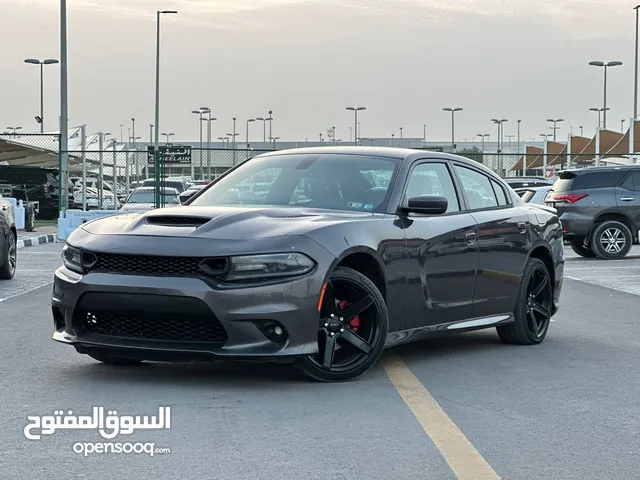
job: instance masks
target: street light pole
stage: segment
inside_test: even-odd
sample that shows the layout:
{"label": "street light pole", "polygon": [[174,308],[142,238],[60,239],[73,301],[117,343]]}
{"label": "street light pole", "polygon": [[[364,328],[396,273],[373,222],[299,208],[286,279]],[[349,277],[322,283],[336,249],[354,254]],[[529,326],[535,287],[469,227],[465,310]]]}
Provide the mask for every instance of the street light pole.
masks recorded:
{"label": "street light pole", "polygon": [[635,40],[635,53],[634,92],[634,120],[637,120],[638,96],[638,73],[639,37],[638,39],[639,31],[639,16],[640,4],[633,8],[636,12]]}
{"label": "street light pole", "polygon": [[273,116],[272,118],[273,111],[271,110],[268,111],[269,115],[268,119],[269,123],[269,137],[271,140],[272,136],[272,126]]}
{"label": "street light pole", "polygon": [[257,120],[255,119],[248,119],[246,122],[246,138],[245,136],[246,143],[246,147],[248,151],[250,149],[249,138],[249,123],[254,122]]}
{"label": "street light pole", "polygon": [[[155,119],[154,156],[155,196],[155,207],[158,208],[161,206],[160,181],[161,176],[160,171],[161,165],[159,153],[159,134],[160,130],[159,125],[160,82],[160,17],[164,14],[176,14],[178,11],[170,10],[164,10],[162,11],[157,11],[156,52],[156,62],[155,95]],[[147,163],[147,170],[148,168],[148,161]]]}
{"label": "street light pole", "polygon": [[59,130],[60,173],[59,176],[59,208],[62,213],[66,212],[68,205],[68,195],[63,195],[62,192],[67,191],[68,179],[68,72],[67,49],[67,17],[66,0],[60,0],[60,107]]}
{"label": "street light pole", "polygon": [[44,82],[43,69],[44,65],[56,64],[60,62],[56,59],[46,59],[42,61],[33,58],[29,58],[24,60],[25,63],[39,65],[40,67],[40,114],[39,118],[40,128],[40,132],[44,134],[44,110],[43,106],[44,102],[44,88],[43,86]]}
{"label": "street light pole", "polygon": [[609,67],[620,66],[624,64],[620,61],[610,61],[606,63],[601,61],[591,61],[588,65],[599,67],[604,69],[604,87],[603,124],[603,129],[606,129],[606,122],[607,100],[607,71]]}
{"label": "street light pole", "polygon": [[354,113],[354,146],[357,146],[358,142],[358,112],[361,111],[366,110],[366,107],[358,106],[360,107],[346,107],[346,110],[353,111]]}
{"label": "street light pole", "polygon": [[403,127],[401,127],[399,128],[400,132],[400,148],[404,147],[403,146]]}
{"label": "street light pole", "polygon": [[169,145],[170,141],[170,139],[169,141],[170,136],[174,136],[176,134],[174,133],[164,133],[160,134],[166,137],[166,144]]}
{"label": "street light pole", "polygon": [[553,130],[553,140],[555,143],[556,139],[556,132],[559,127],[555,126],[558,125],[556,124],[565,121],[562,119],[547,119],[547,122],[553,123],[553,127],[551,127]]}
{"label": "street light pole", "polygon": [[[198,158],[199,156],[200,169],[201,177],[202,175],[202,167],[203,163],[202,160],[203,140],[202,123],[204,111],[201,109],[197,110],[192,110],[191,113],[199,115],[199,153]],[[191,167],[191,179],[195,181],[195,167],[192,160]]]}
{"label": "street light pole", "polygon": [[454,117],[456,112],[464,110],[461,108],[443,108],[443,111],[446,111],[451,112],[451,126],[452,138],[451,143],[452,149],[455,149],[455,119]]}

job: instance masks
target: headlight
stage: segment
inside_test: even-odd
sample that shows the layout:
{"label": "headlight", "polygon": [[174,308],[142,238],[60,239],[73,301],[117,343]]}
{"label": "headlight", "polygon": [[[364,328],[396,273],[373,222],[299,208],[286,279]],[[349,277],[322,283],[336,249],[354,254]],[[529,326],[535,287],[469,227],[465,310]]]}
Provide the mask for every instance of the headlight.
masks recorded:
{"label": "headlight", "polygon": [[83,273],[82,260],[82,251],[67,244],[63,247],[62,254],[62,258],[64,266],[70,270],[79,273]]}
{"label": "headlight", "polygon": [[300,253],[283,253],[281,254],[275,254],[255,255],[231,257],[229,268],[226,278],[227,281],[257,280],[302,275],[311,271],[315,266],[315,262],[304,254]]}

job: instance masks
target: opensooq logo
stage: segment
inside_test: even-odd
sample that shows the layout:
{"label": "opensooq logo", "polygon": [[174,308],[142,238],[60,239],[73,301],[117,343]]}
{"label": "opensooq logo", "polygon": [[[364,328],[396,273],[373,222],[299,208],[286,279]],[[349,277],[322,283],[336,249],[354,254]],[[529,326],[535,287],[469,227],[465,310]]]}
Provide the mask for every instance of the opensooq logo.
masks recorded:
{"label": "opensooq logo", "polygon": [[114,439],[118,434],[129,435],[138,430],[148,430],[171,429],[171,414],[170,407],[159,407],[158,416],[143,416],[119,415],[116,410],[108,410],[106,417],[104,407],[93,407],[92,415],[73,415],[73,411],[69,410],[66,416],[64,411],[60,410],[53,411],[53,415],[36,416],[26,416],[29,422],[24,428],[24,436],[31,440],[40,440],[42,435],[50,435],[59,430],[76,430],[80,429],[89,430],[98,430],[101,436],[106,439]]}

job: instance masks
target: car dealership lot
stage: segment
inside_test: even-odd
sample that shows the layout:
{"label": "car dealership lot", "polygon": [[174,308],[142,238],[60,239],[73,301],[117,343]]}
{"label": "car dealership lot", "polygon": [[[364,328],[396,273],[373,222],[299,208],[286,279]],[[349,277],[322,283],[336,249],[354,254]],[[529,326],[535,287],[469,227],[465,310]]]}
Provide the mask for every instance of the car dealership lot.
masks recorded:
{"label": "car dealership lot", "polygon": [[[52,325],[49,300],[53,270],[60,262],[60,243],[21,249],[16,279],[0,284],[0,317],[5,327],[0,360],[4,368],[1,378],[0,469],[3,478],[95,478],[127,476],[141,478],[180,477],[226,479],[262,478],[433,479],[457,478],[450,465],[480,465],[477,457],[460,455],[441,447],[455,433],[442,422],[448,417],[498,477],[513,479],[570,479],[635,478],[640,464],[640,444],[636,374],[640,340],[637,331],[640,287],[633,286],[640,271],[640,250],[637,246],[625,260],[610,262],[579,258],[567,249],[566,277],[561,306],[544,344],[533,347],[503,346],[493,330],[445,339],[434,339],[393,349],[379,365],[357,380],[342,384],[313,384],[282,366],[227,364],[149,364],[138,367],[113,368],[98,363],[50,340]],[[153,415],[161,405],[172,407],[172,429],[134,433],[130,439],[120,435],[116,441],[154,442],[157,447],[169,447],[171,452],[150,458],[143,455],[90,455],[86,458],[72,451],[73,443],[105,441],[94,431],[62,431],[32,442],[23,436],[27,415],[48,414],[59,408],[86,415],[94,405],[117,409],[121,414]],[[384,367],[397,356],[428,391],[398,392]],[[425,412],[432,414],[425,429],[416,416]],[[428,402],[430,394],[444,412],[439,416]]]}

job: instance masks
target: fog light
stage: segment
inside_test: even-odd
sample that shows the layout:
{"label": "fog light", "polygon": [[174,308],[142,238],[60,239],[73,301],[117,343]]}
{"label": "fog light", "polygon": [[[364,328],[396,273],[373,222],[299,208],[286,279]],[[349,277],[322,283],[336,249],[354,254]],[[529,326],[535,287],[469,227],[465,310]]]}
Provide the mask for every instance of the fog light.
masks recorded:
{"label": "fog light", "polygon": [[279,326],[275,326],[274,331],[275,334],[279,336],[280,335],[283,333],[282,328]]}

